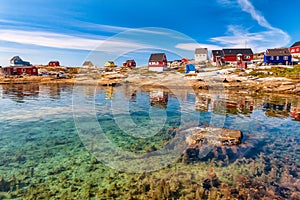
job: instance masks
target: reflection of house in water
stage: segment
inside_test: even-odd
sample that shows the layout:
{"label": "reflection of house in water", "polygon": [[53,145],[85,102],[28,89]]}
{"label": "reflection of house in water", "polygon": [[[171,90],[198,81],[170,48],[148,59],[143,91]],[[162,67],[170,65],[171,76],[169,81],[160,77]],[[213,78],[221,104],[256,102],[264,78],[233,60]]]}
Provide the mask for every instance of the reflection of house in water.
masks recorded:
{"label": "reflection of house in water", "polygon": [[151,90],[150,93],[150,104],[153,108],[154,107],[162,109],[166,109],[167,108],[168,98],[168,93],[164,91],[162,90],[164,89],[159,89],[155,90]]}
{"label": "reflection of house in water", "polygon": [[124,90],[124,96],[128,99],[133,102],[136,102],[136,98],[137,88],[131,85],[127,84],[125,84],[123,88]]}
{"label": "reflection of house in water", "polygon": [[237,97],[237,99],[233,100],[231,96],[231,99],[212,99],[212,112],[218,114],[224,115],[225,114],[248,114],[252,113],[253,109],[254,109],[253,104],[253,102],[245,97]]}
{"label": "reflection of house in water", "polygon": [[85,86],[84,88],[84,92],[85,96],[88,100],[93,100],[95,95],[95,86]]}
{"label": "reflection of house in water", "polygon": [[292,103],[291,105],[290,114],[291,117],[298,121],[300,121],[300,102],[296,103]]}
{"label": "reflection of house in water", "polygon": [[38,97],[39,93],[39,85],[37,84],[5,84],[3,85],[2,86],[2,90],[3,98],[9,98],[17,102],[22,102],[22,100],[27,99],[29,99],[33,97]]}
{"label": "reflection of house in water", "polygon": [[197,111],[202,112],[207,112],[209,107],[209,105],[211,101],[210,97],[206,94],[199,94],[194,97],[196,97],[195,102],[195,106]]}
{"label": "reflection of house in water", "polygon": [[61,95],[61,88],[59,84],[50,84],[49,87],[49,97],[52,99],[60,99]]}
{"label": "reflection of house in water", "polygon": [[113,86],[107,86],[106,89],[106,93],[105,91],[106,96],[105,99],[107,100],[111,100],[113,97],[115,90]]}
{"label": "reflection of house in water", "polygon": [[264,102],[263,105],[263,111],[265,111],[265,115],[271,117],[285,117],[289,116],[291,108],[291,102],[290,102],[286,100],[281,100],[283,101],[278,101],[274,102],[270,101],[271,102]]}
{"label": "reflection of house in water", "polygon": [[130,99],[130,101],[135,102],[136,102],[136,92],[138,91],[134,90],[131,94]]}

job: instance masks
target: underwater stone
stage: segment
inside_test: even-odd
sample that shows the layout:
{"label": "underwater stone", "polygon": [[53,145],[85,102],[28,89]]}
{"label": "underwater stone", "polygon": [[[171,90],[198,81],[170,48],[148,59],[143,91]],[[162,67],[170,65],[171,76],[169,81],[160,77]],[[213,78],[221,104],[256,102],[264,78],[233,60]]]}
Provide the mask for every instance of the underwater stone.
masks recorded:
{"label": "underwater stone", "polygon": [[10,189],[10,182],[6,181],[5,180],[3,177],[1,177],[0,182],[0,191],[3,192],[8,192]]}
{"label": "underwater stone", "polygon": [[222,128],[207,127],[203,128],[198,127],[193,129],[188,130],[194,134],[189,135],[186,140],[189,145],[203,144],[207,144],[217,146],[228,146],[241,144],[241,143],[243,136],[242,132],[238,130],[233,130]]}

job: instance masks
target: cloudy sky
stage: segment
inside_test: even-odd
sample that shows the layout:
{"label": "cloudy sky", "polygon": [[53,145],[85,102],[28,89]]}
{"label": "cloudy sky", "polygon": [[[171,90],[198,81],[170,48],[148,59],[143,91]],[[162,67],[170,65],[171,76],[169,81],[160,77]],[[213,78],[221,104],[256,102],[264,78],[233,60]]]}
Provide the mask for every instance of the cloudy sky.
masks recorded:
{"label": "cloudy sky", "polygon": [[300,40],[300,31],[297,14],[300,7],[300,1],[266,0],[210,0],[206,1],[192,0],[181,1],[175,0],[152,1],[130,0],[42,0],[0,0],[0,65],[7,66],[11,57],[18,55],[34,64],[46,64],[51,60],[59,60],[63,66],[79,66],[86,60],[91,60],[100,66],[106,60],[115,60],[122,63],[122,58],[135,58],[143,64],[149,58],[145,55],[150,52],[165,51],[170,59],[183,56],[193,58],[194,47],[206,47],[210,49],[242,47],[251,47],[255,52],[263,51],[267,48],[287,47]]}

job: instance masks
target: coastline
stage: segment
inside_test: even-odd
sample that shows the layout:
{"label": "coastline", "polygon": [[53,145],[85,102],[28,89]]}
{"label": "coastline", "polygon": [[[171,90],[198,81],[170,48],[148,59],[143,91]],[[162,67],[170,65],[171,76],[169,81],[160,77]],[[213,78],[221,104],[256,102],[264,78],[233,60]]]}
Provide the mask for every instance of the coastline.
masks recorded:
{"label": "coastline", "polygon": [[6,77],[0,77],[0,84],[31,84],[35,83],[42,84],[55,84],[59,83],[71,85],[99,85],[103,86],[121,84],[133,84],[140,87],[147,88],[155,88],[159,87],[170,88],[192,88],[196,91],[201,90],[224,90],[227,92],[235,92],[240,93],[247,92],[266,93],[289,94],[300,95],[300,80],[282,77],[268,77],[262,78],[256,77],[242,76],[235,74],[208,75],[204,73],[194,74],[185,74],[173,71],[167,71],[160,73],[147,72],[144,70],[140,74],[141,69],[126,71],[128,72],[109,73],[90,75],[91,74],[83,75],[69,75],[69,78],[63,78],[36,76],[26,76],[18,78],[14,77],[4,78]]}

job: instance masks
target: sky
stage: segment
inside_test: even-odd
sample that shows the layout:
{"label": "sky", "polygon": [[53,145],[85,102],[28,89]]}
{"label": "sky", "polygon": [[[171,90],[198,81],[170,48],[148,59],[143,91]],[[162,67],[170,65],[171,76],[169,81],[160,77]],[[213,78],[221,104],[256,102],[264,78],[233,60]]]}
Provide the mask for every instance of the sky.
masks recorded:
{"label": "sky", "polygon": [[205,47],[209,49],[236,48],[251,48],[255,52],[264,51],[268,48],[289,47],[295,42],[300,40],[300,31],[297,13],[300,6],[300,1],[296,0],[285,1],[281,0],[190,0],[182,1],[174,0],[152,1],[130,0],[42,0],[0,0],[0,66],[8,66],[10,58],[18,54],[23,60],[29,61],[33,64],[46,64],[52,60],[59,60],[62,66],[81,66],[85,60],[91,60],[95,65],[102,66],[106,60],[113,60],[119,65],[126,59],[136,59],[138,65],[145,65],[151,52],[166,52],[168,59],[193,58],[195,47]]}

